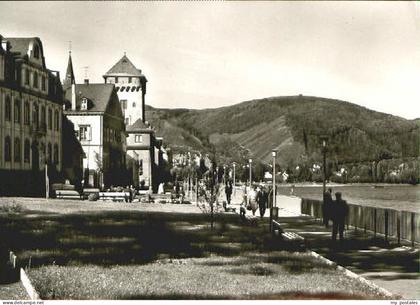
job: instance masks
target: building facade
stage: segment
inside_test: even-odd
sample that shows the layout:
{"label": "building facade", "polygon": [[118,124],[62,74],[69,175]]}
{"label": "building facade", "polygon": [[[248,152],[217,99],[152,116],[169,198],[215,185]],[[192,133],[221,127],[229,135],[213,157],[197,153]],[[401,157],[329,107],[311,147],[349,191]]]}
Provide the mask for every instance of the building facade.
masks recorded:
{"label": "building facade", "polygon": [[49,173],[52,180],[57,179],[62,168],[62,136],[61,132],[62,116],[63,94],[59,73],[51,70],[47,69],[41,40],[37,37],[29,38],[6,38],[0,35],[0,164],[1,193],[6,195],[12,193],[38,195],[42,194],[42,186],[45,192],[45,182],[42,178],[42,172],[49,163]]}
{"label": "building facade", "polygon": [[126,138],[124,118],[120,105],[117,93],[113,84],[90,84],[88,80],[81,84],[76,84],[73,72],[71,57],[70,54],[65,83],[65,109],[64,114],[73,124],[75,133],[79,140],[85,155],[83,161],[84,181],[83,186],[88,187],[107,187],[127,184],[126,163],[126,154],[125,150]]}
{"label": "building facade", "polygon": [[145,104],[146,86],[147,80],[140,69],[137,69],[124,53],[124,56],[103,76],[106,84],[114,84],[119,98],[125,121],[126,126],[133,125],[139,118],[145,123]]}

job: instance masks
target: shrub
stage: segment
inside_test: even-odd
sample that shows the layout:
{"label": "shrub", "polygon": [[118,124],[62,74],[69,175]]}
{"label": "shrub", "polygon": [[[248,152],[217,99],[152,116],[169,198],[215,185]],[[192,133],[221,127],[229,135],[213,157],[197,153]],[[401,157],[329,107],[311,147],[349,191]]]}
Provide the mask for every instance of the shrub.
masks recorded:
{"label": "shrub", "polygon": [[91,201],[97,201],[99,198],[99,193],[91,193],[90,195],[89,193],[88,200]]}
{"label": "shrub", "polygon": [[0,212],[12,214],[14,213],[18,213],[22,212],[23,209],[21,205],[14,202],[12,204],[8,204],[0,206]]}

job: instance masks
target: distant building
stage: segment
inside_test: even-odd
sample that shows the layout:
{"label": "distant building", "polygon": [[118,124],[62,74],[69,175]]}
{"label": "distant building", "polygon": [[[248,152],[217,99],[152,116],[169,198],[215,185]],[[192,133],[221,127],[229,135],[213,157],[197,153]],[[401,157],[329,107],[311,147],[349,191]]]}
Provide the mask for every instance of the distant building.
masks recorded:
{"label": "distant building", "polygon": [[137,69],[124,53],[124,56],[103,76],[106,84],[115,84],[116,89],[124,115],[126,126],[133,125],[139,118],[145,123],[145,102],[146,86],[147,80],[140,69]]}
{"label": "distant building", "polygon": [[0,35],[0,173],[0,194],[41,195],[45,190],[45,181],[42,172],[48,163],[51,181],[58,178],[62,168],[62,135],[61,131],[62,117],[63,92],[58,72],[47,69],[41,40],[37,37],[25,38],[6,38]]}
{"label": "distant building", "polygon": [[84,176],[84,186],[98,187],[116,185],[124,185],[127,183],[125,146],[126,138],[124,118],[116,91],[113,84],[90,84],[88,80],[85,80],[84,84],[75,84],[71,55],[70,53],[65,82],[65,109],[64,113],[69,120],[73,123],[75,132],[82,146],[85,156],[83,160]]}

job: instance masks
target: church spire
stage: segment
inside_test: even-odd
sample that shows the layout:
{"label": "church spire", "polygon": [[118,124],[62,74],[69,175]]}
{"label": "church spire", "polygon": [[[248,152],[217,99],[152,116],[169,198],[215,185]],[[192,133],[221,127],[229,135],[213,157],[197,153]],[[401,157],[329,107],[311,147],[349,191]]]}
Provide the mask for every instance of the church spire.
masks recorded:
{"label": "church spire", "polygon": [[71,51],[69,51],[69,55],[68,64],[66,72],[66,76],[64,82],[64,87],[68,87],[75,83],[75,79],[73,69],[71,54]]}

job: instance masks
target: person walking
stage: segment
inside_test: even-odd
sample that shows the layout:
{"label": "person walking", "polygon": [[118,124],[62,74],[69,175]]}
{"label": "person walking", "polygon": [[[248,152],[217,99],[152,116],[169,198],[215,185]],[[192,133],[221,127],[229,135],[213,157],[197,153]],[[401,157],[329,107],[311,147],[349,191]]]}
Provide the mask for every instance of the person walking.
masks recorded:
{"label": "person walking", "polygon": [[323,203],[322,207],[323,219],[323,223],[327,229],[329,226],[329,221],[331,218],[331,211],[333,202],[332,195],[332,189],[330,188],[329,187],[328,191],[323,194]]}
{"label": "person walking", "polygon": [[257,192],[255,188],[256,187],[251,187],[249,193],[248,200],[249,198],[249,203],[248,203],[253,215],[254,217],[255,215],[255,213],[258,208],[257,199]]}
{"label": "person walking", "polygon": [[233,191],[232,182],[229,180],[226,185],[225,188],[225,192],[226,196],[227,204],[230,204],[231,201],[232,189]]}
{"label": "person walking", "polygon": [[258,197],[258,203],[259,207],[260,217],[263,218],[267,207],[268,199],[268,193],[265,187],[262,187]]}
{"label": "person walking", "polygon": [[342,195],[340,192],[336,192],[338,193],[335,193],[336,199],[332,204],[332,219],[333,223],[332,234],[332,240],[335,241],[338,233],[340,241],[343,241],[344,237],[344,228],[345,220],[348,214],[348,206],[346,201],[342,199]]}

